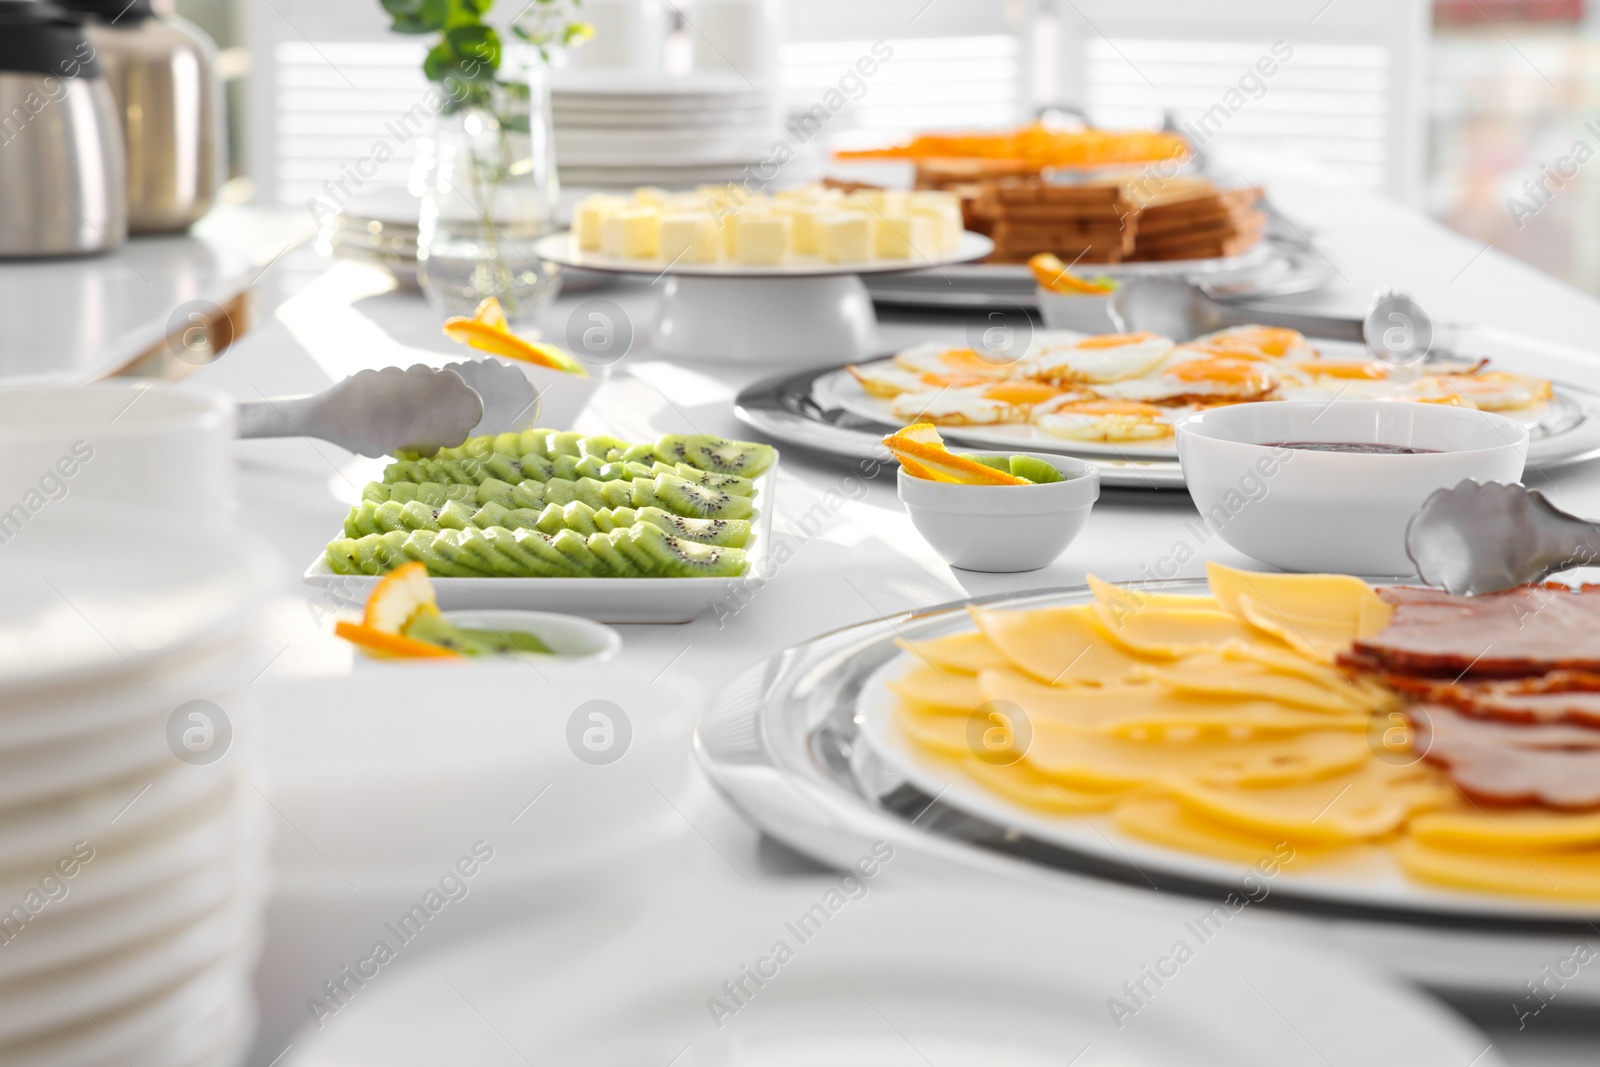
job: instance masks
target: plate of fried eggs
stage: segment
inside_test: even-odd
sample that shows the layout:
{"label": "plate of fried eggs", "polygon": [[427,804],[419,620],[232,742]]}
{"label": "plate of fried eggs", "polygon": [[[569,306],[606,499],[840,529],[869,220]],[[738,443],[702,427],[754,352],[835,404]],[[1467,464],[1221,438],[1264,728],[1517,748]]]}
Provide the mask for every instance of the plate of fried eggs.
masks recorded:
{"label": "plate of fried eggs", "polygon": [[1373,359],[1361,346],[1344,342],[1312,341],[1293,329],[1246,324],[1180,342],[1149,332],[1086,335],[1062,331],[1038,331],[1021,357],[1004,358],[967,347],[930,342],[914,345],[883,359],[848,366],[815,380],[815,401],[890,426],[932,421],[950,438],[976,444],[1031,447],[1131,459],[1176,459],[1174,425],[1187,413],[1219,405],[1276,400],[1380,399],[1472,407],[1528,421],[1538,436],[1549,436],[1584,417],[1572,404],[1562,405],[1549,380],[1492,369],[1483,360],[1439,359],[1404,367]]}

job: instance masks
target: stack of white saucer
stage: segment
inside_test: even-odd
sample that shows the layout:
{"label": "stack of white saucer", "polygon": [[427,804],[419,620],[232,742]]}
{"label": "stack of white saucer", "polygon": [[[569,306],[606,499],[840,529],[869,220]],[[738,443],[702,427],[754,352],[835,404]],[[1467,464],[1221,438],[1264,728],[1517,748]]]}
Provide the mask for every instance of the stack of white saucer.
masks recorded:
{"label": "stack of white saucer", "polygon": [[[0,445],[30,473],[0,478],[0,644],[0,1004],[0,1067],[233,1067],[255,1027],[248,980],[258,948],[267,843],[261,801],[244,775],[243,754],[250,744],[249,684],[266,660],[254,633],[270,565],[226,530],[226,485],[209,476],[215,456],[196,453],[180,468],[160,459],[186,453],[185,441],[227,450],[232,415],[220,397],[115,386],[80,390],[0,390]],[[167,511],[108,497],[143,492],[151,506],[175,499]],[[191,521],[197,504],[218,522]]]}
{"label": "stack of white saucer", "polygon": [[684,76],[622,71],[569,70],[560,72],[554,84],[552,101],[558,168],[563,186],[618,189],[651,184],[683,189],[697,184],[739,181],[770,154],[778,132],[774,90],[731,73],[705,72]]}

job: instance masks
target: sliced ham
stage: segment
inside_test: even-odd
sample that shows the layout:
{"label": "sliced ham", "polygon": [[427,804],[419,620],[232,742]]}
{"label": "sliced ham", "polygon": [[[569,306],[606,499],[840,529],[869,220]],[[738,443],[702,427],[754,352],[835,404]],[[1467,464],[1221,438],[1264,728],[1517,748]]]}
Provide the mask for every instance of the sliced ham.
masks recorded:
{"label": "sliced ham", "polygon": [[1435,704],[1419,704],[1407,709],[1416,733],[1415,745],[1425,758],[1445,768],[1455,786],[1473,800],[1496,805],[1539,804],[1566,810],[1600,809],[1600,730],[1566,723],[1527,725],[1469,717],[1452,708]]}
{"label": "sliced ham", "polygon": [[1451,682],[1432,678],[1422,678],[1379,672],[1383,683],[1406,698],[1423,702],[1447,705],[1472,716],[1516,723],[1544,723],[1567,722],[1600,728],[1600,673],[1557,671],[1540,677]]}
{"label": "sliced ham", "polygon": [[1499,678],[1536,676],[1559,670],[1600,672],[1600,589],[1588,586],[1578,590],[1555,584],[1520,587],[1498,593],[1462,597],[1431,589],[1398,587],[1380,589],[1378,594],[1396,607],[1388,626],[1375,637],[1357,641],[1343,662],[1355,668],[1434,678]]}

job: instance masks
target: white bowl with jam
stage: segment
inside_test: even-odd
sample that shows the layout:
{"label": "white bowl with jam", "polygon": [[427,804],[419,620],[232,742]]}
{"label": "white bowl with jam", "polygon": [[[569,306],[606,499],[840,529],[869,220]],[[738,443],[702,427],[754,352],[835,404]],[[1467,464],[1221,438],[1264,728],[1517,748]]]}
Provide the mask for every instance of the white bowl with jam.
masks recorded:
{"label": "white bowl with jam", "polygon": [[1206,527],[1237,551],[1286,570],[1338,572],[1372,576],[1409,576],[1416,570],[1405,552],[1405,527],[1430,493],[1466,481],[1514,483],[1522,476],[1530,439],[1526,427],[1509,418],[1469,408],[1396,401],[1337,401],[1330,402],[1273,402],[1225,406],[1194,413],[1177,424],[1177,448],[1187,487]]}

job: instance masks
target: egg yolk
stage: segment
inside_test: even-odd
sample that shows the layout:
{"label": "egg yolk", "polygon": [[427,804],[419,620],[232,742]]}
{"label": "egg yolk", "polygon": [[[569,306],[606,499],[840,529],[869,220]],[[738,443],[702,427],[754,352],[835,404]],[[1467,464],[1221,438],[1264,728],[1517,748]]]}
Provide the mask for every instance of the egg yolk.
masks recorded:
{"label": "egg yolk", "polygon": [[1303,342],[1303,337],[1299,332],[1291,329],[1270,327],[1255,327],[1242,330],[1227,339],[1233,342],[1240,342],[1254,348],[1271,357],[1281,357],[1293,347]]}
{"label": "egg yolk", "polygon": [[1341,362],[1331,361],[1300,364],[1303,368],[1315,375],[1342,379],[1361,380],[1380,380],[1388,377],[1387,370],[1383,365],[1371,362]]}
{"label": "egg yolk", "polygon": [[1249,386],[1261,391],[1270,390],[1274,384],[1272,378],[1262,370],[1257,363],[1245,360],[1193,360],[1175,365],[1166,372],[1172,379],[1182,382],[1213,382]]}
{"label": "egg yolk", "polygon": [[1027,381],[1005,383],[993,386],[985,390],[983,397],[1008,403],[1025,404],[1037,404],[1060,395],[1059,390],[1042,383]]}
{"label": "egg yolk", "polygon": [[1107,349],[1142,344],[1156,339],[1157,335],[1150,332],[1139,332],[1137,333],[1107,334],[1090,337],[1079,343],[1076,347],[1080,349]]}
{"label": "egg yolk", "polygon": [[1007,364],[990,360],[975,350],[968,348],[946,350],[940,354],[939,361],[955,371],[965,370],[981,373],[988,373],[1002,368]]}

